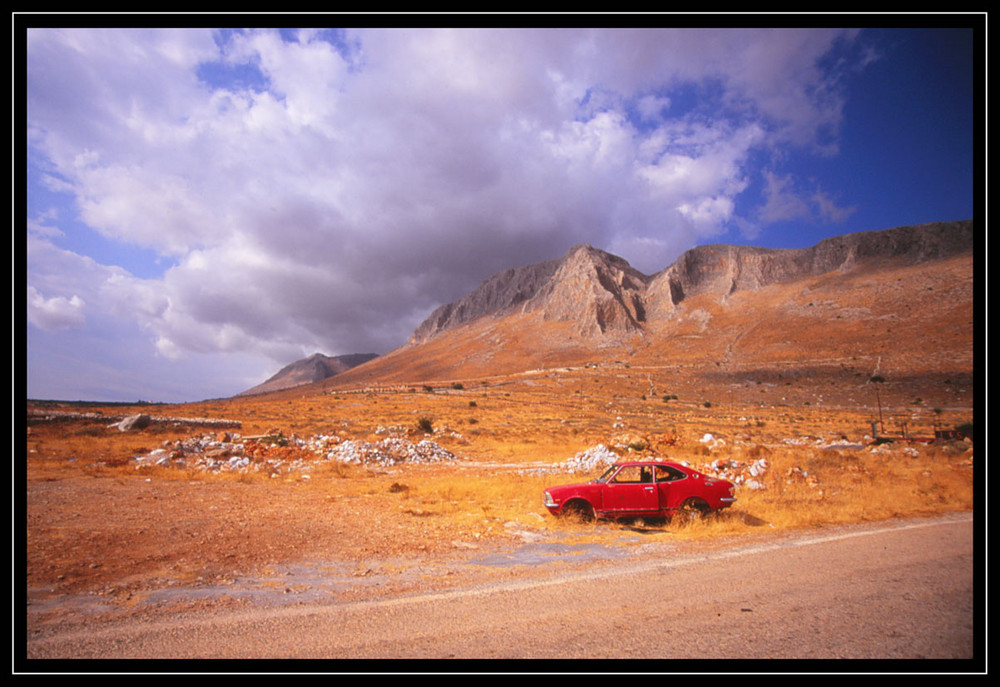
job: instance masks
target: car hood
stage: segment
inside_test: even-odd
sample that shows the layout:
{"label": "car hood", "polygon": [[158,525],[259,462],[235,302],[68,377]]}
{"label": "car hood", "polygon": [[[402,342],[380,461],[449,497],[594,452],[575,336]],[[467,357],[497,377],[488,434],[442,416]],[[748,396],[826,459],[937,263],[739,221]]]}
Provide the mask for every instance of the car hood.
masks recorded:
{"label": "car hood", "polygon": [[593,488],[600,485],[600,483],[596,481],[578,482],[580,483],[563,484],[545,488],[545,490],[554,496],[561,493],[576,491],[583,489]]}

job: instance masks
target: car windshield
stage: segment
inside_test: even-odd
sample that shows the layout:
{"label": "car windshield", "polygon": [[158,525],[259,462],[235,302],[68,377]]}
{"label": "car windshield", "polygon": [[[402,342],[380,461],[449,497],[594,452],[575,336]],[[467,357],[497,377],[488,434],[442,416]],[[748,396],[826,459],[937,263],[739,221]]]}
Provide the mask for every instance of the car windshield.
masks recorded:
{"label": "car windshield", "polygon": [[616,473],[618,469],[618,465],[612,465],[599,477],[594,482],[606,482]]}

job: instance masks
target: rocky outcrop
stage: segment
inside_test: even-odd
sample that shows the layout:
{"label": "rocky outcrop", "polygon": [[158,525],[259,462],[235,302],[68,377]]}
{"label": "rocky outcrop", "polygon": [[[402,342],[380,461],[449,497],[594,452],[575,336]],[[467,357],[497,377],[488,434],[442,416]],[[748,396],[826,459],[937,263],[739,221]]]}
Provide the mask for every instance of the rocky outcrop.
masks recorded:
{"label": "rocky outcrop", "polygon": [[973,249],[973,221],[967,220],[855,233],[830,238],[806,249],[771,249],[717,244],[696,247],[683,254],[675,263],[651,277],[637,271],[621,258],[586,245],[573,247],[563,258],[502,272],[488,279],[466,297],[438,309],[415,330],[410,343],[421,343],[441,332],[486,316],[497,317],[516,312],[534,312],[549,320],[574,322],[580,334],[595,336],[642,331],[646,323],[668,317],[684,299],[706,293],[724,296],[742,290],[755,290],[804,277],[900,260],[913,264],[964,253]]}
{"label": "rocky outcrop", "polygon": [[667,269],[657,274],[651,282],[646,297],[656,315],[666,312],[686,298],[703,293],[729,294],[741,290],[757,290],[768,285],[835,271],[846,271],[862,265],[898,260],[906,261],[913,264],[970,251],[973,245],[973,223],[969,220],[901,227],[887,230],[847,234],[826,239],[812,247],[800,249],[771,249],[726,245],[706,245],[689,250]]}
{"label": "rocky outcrop", "polygon": [[643,296],[649,277],[634,269],[623,259],[587,245],[579,245],[569,250],[563,258],[505,271],[486,280],[468,296],[437,309],[415,331],[409,343],[415,344],[424,342],[441,332],[481,318],[502,316],[515,312],[537,312],[548,320],[577,322],[580,333],[586,335],[606,333],[610,331],[634,331],[640,329],[645,319]]}
{"label": "rocky outcrop", "polygon": [[545,287],[549,285],[561,263],[559,259],[503,271],[487,279],[470,294],[454,302],[437,308],[415,331],[411,338],[411,343],[422,343],[442,331],[453,328],[486,316],[501,315],[517,310],[534,297]]}
{"label": "rocky outcrop", "polygon": [[295,362],[284,367],[277,373],[261,384],[239,394],[238,396],[253,395],[277,391],[320,381],[341,373],[375,358],[377,354],[353,354],[331,357],[316,353],[306,358]]}
{"label": "rocky outcrop", "polygon": [[641,329],[646,319],[644,294],[650,278],[631,267],[624,259],[586,245],[581,245],[570,250],[561,262],[553,276],[523,308],[525,312],[538,311],[547,319],[574,322],[580,334],[587,336],[612,332],[633,332]]}

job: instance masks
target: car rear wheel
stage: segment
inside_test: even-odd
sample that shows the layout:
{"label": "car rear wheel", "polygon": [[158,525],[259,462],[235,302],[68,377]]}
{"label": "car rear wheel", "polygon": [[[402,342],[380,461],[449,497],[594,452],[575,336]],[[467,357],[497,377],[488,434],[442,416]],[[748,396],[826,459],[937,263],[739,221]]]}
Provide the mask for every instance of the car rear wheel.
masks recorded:
{"label": "car rear wheel", "polygon": [[688,523],[701,520],[710,510],[708,504],[698,499],[692,498],[684,501],[676,514],[676,519],[681,523]]}

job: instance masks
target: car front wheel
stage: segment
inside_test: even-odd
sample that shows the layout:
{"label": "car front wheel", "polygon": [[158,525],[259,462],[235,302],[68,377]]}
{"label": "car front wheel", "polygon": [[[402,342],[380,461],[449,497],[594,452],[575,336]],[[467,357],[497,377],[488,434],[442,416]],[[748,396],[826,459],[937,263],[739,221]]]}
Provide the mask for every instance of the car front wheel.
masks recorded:
{"label": "car front wheel", "polygon": [[572,519],[584,522],[589,522],[595,519],[595,514],[593,506],[588,502],[581,500],[575,500],[566,504],[563,508],[563,514]]}

